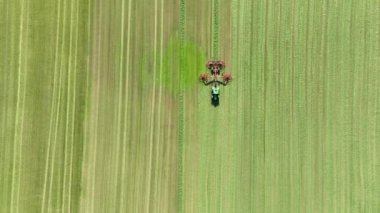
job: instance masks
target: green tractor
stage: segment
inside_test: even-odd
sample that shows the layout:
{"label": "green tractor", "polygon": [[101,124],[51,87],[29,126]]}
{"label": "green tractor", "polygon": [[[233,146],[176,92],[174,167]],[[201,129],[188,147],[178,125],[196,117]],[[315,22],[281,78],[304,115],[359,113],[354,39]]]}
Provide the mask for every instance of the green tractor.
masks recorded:
{"label": "green tractor", "polygon": [[219,90],[220,90],[219,86],[220,84],[224,86],[228,85],[228,84],[232,79],[232,77],[230,73],[225,73],[222,71],[225,67],[225,65],[224,61],[207,61],[209,62],[205,65],[211,73],[211,74],[204,73],[199,75],[199,80],[204,83],[204,85],[208,86],[208,85],[212,84],[211,91],[211,104],[216,108],[219,104]]}

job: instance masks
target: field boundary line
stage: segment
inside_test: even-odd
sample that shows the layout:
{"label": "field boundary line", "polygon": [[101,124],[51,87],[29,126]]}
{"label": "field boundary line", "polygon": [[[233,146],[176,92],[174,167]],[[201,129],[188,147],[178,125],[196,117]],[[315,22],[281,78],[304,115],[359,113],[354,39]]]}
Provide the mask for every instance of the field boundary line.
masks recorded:
{"label": "field boundary line", "polygon": [[[122,171],[121,177],[122,179],[121,184],[120,207],[120,212],[124,211],[124,200],[125,183],[124,179],[125,180],[126,152],[127,135],[128,125],[128,107],[125,111],[124,116],[124,126],[125,130],[123,135],[122,162]],[[131,0],[128,0],[128,20],[127,37],[126,58],[126,62],[125,69],[126,67],[125,82],[125,93],[126,91],[124,103],[125,101],[125,106],[128,106],[129,93],[128,89],[129,81],[129,66],[130,60],[129,62],[130,48],[130,36],[131,20],[130,22],[131,16]]]}

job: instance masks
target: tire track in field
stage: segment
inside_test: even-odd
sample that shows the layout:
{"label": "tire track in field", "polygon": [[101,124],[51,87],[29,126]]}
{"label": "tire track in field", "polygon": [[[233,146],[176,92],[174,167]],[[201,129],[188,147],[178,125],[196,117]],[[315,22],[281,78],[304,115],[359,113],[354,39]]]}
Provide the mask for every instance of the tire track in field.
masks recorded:
{"label": "tire track in field", "polygon": [[20,25],[19,44],[18,69],[17,90],[16,107],[15,124],[14,129],[13,156],[12,176],[11,191],[11,197],[10,212],[13,212],[14,200],[14,195],[15,181],[14,181],[16,177],[16,161],[18,142],[18,138],[17,136],[19,135],[18,126],[20,102],[19,98],[20,100],[21,71],[22,51],[21,52],[22,47],[23,27],[23,23],[24,17],[23,19],[24,12],[24,8],[22,3],[21,6]]}
{"label": "tire track in field", "polygon": [[[172,122],[174,121],[173,117],[173,113],[169,113],[168,118],[168,126],[170,127],[174,124]],[[174,130],[172,133],[172,129],[173,128],[168,128],[168,132],[167,133],[169,138],[173,138],[171,137],[174,133]],[[170,148],[167,155],[168,156],[164,159],[168,161],[173,160],[171,159],[170,159],[172,152],[171,154],[171,150]],[[165,210],[169,208],[167,202],[163,209],[165,209]],[[170,91],[173,91],[173,84],[170,84]],[[165,189],[164,196],[165,198],[167,195],[166,191]]]}
{"label": "tire track in field", "polygon": [[[122,156],[121,177],[121,184],[120,205],[120,212],[125,212],[124,207],[124,203],[126,203],[125,195],[124,195],[126,190],[125,183],[126,182],[125,178],[127,151],[127,141],[128,143],[127,137],[129,132],[128,125],[129,116],[128,118],[129,111],[127,106],[125,110],[124,117],[124,128],[125,128],[123,136]],[[128,24],[127,32],[127,36],[126,57],[126,62],[125,69],[126,67],[125,82],[125,101],[123,105],[128,106],[129,96],[129,83],[130,61],[130,42],[131,20],[131,5],[132,1],[128,0],[128,19],[127,26]]]}
{"label": "tire track in field", "polygon": [[[242,45],[240,53],[241,53],[241,62],[239,70],[238,70],[241,75],[241,77],[237,80],[243,83],[239,84],[243,87],[239,91],[243,95],[242,100],[242,107],[249,105],[250,98],[243,98],[249,94],[252,87],[251,81],[252,73],[249,72],[251,67],[250,54],[252,41],[251,40],[252,31],[251,27],[252,17],[251,7],[252,1],[244,1],[241,10],[246,20],[245,27],[241,28],[243,36],[241,45]],[[241,173],[239,177],[241,181],[239,182],[249,182],[251,185],[251,171],[253,162],[247,157],[252,154],[249,152],[253,142],[251,136],[255,133],[251,132],[254,131],[248,127],[250,126],[243,125],[240,130],[241,139],[239,144],[240,162],[240,169]],[[250,187],[245,187],[245,183],[238,187],[241,189],[240,196],[242,197],[237,204],[239,211],[244,212],[250,212],[251,206],[252,205],[250,197],[253,195],[250,192]],[[242,117],[240,123],[244,124],[253,117],[251,115],[253,110],[254,109],[245,110],[248,108],[242,108]]]}
{"label": "tire track in field", "polygon": [[[115,169],[113,177],[116,182],[115,186],[119,185],[119,170],[120,172],[119,164],[120,156],[119,158],[120,152],[120,147],[122,142],[121,133],[122,119],[121,121],[122,116],[123,90],[123,84],[124,52],[124,45],[125,23],[125,1],[122,1],[121,8],[120,38],[119,66],[118,75],[119,73],[118,79],[119,77],[118,88],[119,86],[118,95],[118,102],[115,122],[116,124],[116,135],[115,139],[116,143],[116,152],[115,156],[113,160],[115,163]],[[115,212],[117,208],[118,199],[116,199],[118,196],[119,191],[116,187],[114,195],[116,197],[114,198],[111,207],[114,208],[110,211]],[[123,190],[122,187],[121,190]]]}
{"label": "tire track in field", "polygon": [[[19,190],[21,171],[22,143],[23,123],[24,107],[26,84],[26,71],[24,67],[24,73],[23,73],[25,77],[22,77],[23,63],[23,53],[22,49],[24,45],[23,41],[24,33],[24,24],[25,6],[23,1],[21,5],[20,23],[19,46],[18,72],[17,89],[16,108],[14,136],[13,161],[12,175],[11,200],[10,212],[13,212],[14,205],[18,213],[19,201]],[[21,121],[20,123],[19,112],[22,109]],[[16,175],[18,175],[17,180],[18,180],[17,184],[15,183]],[[16,168],[17,166],[18,173],[16,173]],[[23,88],[21,88],[21,84],[23,84]],[[22,95],[21,101],[20,99],[20,95]],[[18,154],[18,162],[16,160]],[[16,202],[14,200],[16,195]],[[16,192],[14,191],[17,186]],[[29,12],[27,11],[27,17]]]}
{"label": "tire track in field", "polygon": [[[71,83],[72,77],[72,59],[73,37],[73,24],[74,26],[73,19],[73,0],[70,0],[70,13],[69,42],[68,68],[67,69],[68,74],[67,79],[67,90],[66,101],[67,101],[66,105],[65,130],[64,151],[63,168],[64,166],[63,177],[62,202],[62,212],[65,212],[66,202],[66,187],[71,188],[70,183],[67,187],[67,165],[69,165],[69,171],[71,168],[70,161],[68,163],[66,162],[73,157],[67,155],[71,154],[72,139],[69,138],[70,126],[70,112],[75,113],[75,111],[72,111],[71,106],[72,99],[76,100],[75,99],[75,94],[73,97],[71,91],[76,89],[73,86],[73,90]],[[71,126],[74,126],[74,122],[72,120]],[[71,144],[69,144],[71,140]],[[70,202],[70,200],[67,201]]]}
{"label": "tire track in field", "polygon": [[185,61],[184,60],[185,54],[183,48],[185,40],[186,18],[186,0],[180,0],[179,6],[180,12],[179,30],[180,50],[180,73],[179,80],[180,78],[179,89],[179,131],[178,136],[179,136],[178,140],[179,146],[179,176],[178,199],[178,212],[184,212],[184,172],[184,158],[185,128],[185,123],[184,119],[185,115],[184,93],[184,85],[183,81],[184,75],[183,73],[185,69],[184,65]]}
{"label": "tire track in field", "polygon": [[[219,110],[219,108],[212,109],[211,123],[212,131],[211,140],[206,142],[208,151],[207,158],[207,166],[206,179],[207,185],[206,200],[209,202],[206,202],[206,211],[217,211],[213,208],[219,205],[217,203],[218,192],[218,181],[216,180],[218,176],[216,173],[216,168],[221,162],[216,159],[217,143],[217,136],[218,118]],[[211,4],[211,22],[212,26],[211,35],[211,58],[214,60],[219,60],[219,48],[220,50],[219,43],[219,0],[212,0]],[[212,106],[209,107],[213,108]]]}
{"label": "tire track in field", "polygon": [[52,136],[53,126],[54,118],[53,120],[55,109],[56,108],[58,108],[58,103],[56,107],[55,102],[56,104],[57,82],[56,84],[57,79],[58,59],[57,60],[59,49],[59,43],[60,21],[60,0],[58,0],[57,7],[57,19],[56,38],[55,55],[53,65],[54,63],[53,78],[53,91],[51,105],[51,109],[49,127],[48,139],[47,144],[46,159],[44,176],[43,191],[41,206],[41,212],[44,213],[45,207],[46,192],[48,175],[49,171],[50,153],[51,146],[52,140],[51,142]]}
{"label": "tire track in field", "polygon": [[[89,173],[89,169],[85,163],[90,157],[90,153],[88,148],[90,140],[89,139],[91,126],[89,125],[91,119],[90,114],[91,105],[88,103],[91,103],[90,100],[92,88],[91,79],[92,75],[90,74],[92,59],[91,57],[87,56],[86,61],[86,84],[85,95],[86,103],[85,101],[84,120],[84,125],[83,130],[84,128],[83,145],[83,158],[81,168],[81,184],[83,187],[82,193],[89,194],[89,183],[87,175]],[[87,19],[88,24],[87,31],[87,48],[88,53],[92,51],[91,44],[93,43],[91,26],[93,25],[91,20],[92,8],[91,0],[88,0],[88,5],[87,9],[88,14]],[[79,212],[88,212],[88,196],[81,195],[79,201]]]}
{"label": "tire track in field", "polygon": [[[7,210],[10,210],[12,201],[10,194],[12,194],[13,190],[13,163],[14,148],[15,144],[11,143],[16,139],[14,138],[15,124],[14,115],[17,108],[13,101],[15,101],[14,96],[17,96],[17,92],[15,86],[18,83],[12,78],[16,78],[17,74],[17,62],[18,58],[16,53],[17,49],[17,30],[18,26],[16,25],[17,21],[14,14],[16,10],[14,6],[7,2],[6,10],[8,23],[6,24],[7,28],[6,28],[9,33],[5,40],[7,49],[9,54],[9,62],[8,62],[5,70],[12,70],[12,72],[2,72],[7,74],[5,80],[6,78],[7,87],[5,87],[9,89],[6,95],[6,99],[7,99],[5,107],[7,108],[6,112],[11,115],[6,120],[5,124],[7,128],[5,128],[5,139],[10,143],[5,143],[7,146],[5,150],[4,156],[6,160],[6,164],[5,169],[11,173],[10,175],[6,175],[3,182],[5,186],[1,195],[6,198],[1,201],[2,204],[7,207]],[[4,57],[4,61],[6,61],[7,57]]]}
{"label": "tire track in field", "polygon": [[[10,130],[8,123],[7,115],[9,114],[8,109],[8,100],[9,94],[13,93],[11,89],[9,89],[9,81],[7,81],[8,72],[1,72],[0,77],[0,81],[2,85],[2,90],[0,94],[2,98],[1,107],[1,112],[0,117],[2,118],[0,126],[1,130],[0,141],[5,141],[0,145],[0,155],[1,153],[0,162],[0,171],[9,171],[8,169],[9,165],[8,161],[9,157],[8,158],[9,153],[8,148],[10,143],[4,142],[8,141],[7,132],[11,131]],[[9,38],[11,33],[9,31],[9,23],[11,22],[9,18],[9,4],[3,5],[0,8],[1,13],[2,11],[1,21],[0,25],[6,29],[7,33],[2,34],[6,37],[1,37],[0,45],[2,49],[1,48],[0,58],[3,58],[0,61],[0,70],[8,70],[8,63],[7,59],[11,57],[5,57],[9,52]],[[0,185],[4,186],[0,195],[1,198],[4,198],[9,186],[8,181],[10,175],[0,175]],[[0,199],[0,206],[3,206],[3,208],[7,207],[7,199]],[[9,91],[6,93],[3,91]]]}
{"label": "tire track in field", "polygon": [[[237,41],[239,41],[239,5],[237,0],[232,0],[231,4],[232,10],[232,35],[233,39],[232,40],[233,44],[232,45],[232,59],[231,57],[232,65],[232,69],[236,71],[234,75],[235,75],[238,80],[234,80],[234,87],[237,88],[233,92],[235,96],[234,102],[232,106],[234,119],[237,120],[236,118],[238,117],[237,112],[239,96],[239,90],[238,90],[240,78],[239,73],[239,64],[238,59],[239,46]],[[236,163],[239,156],[237,153],[237,145],[236,141],[238,141],[238,131],[233,131],[233,134],[231,134],[231,140],[235,142],[232,147],[232,151],[233,155],[232,158],[234,163],[232,164],[231,169],[234,174],[231,182],[232,182],[235,189],[236,189],[237,185],[237,167]],[[232,209],[236,209],[235,196],[236,198],[236,190],[231,190],[231,196],[233,199],[231,206]],[[236,127],[239,124],[235,123]]]}
{"label": "tire track in field", "polygon": [[[19,136],[20,134],[20,140],[19,138],[20,144],[19,150],[20,156],[19,155],[18,175],[19,173],[16,195],[17,193],[17,203],[16,212],[19,212],[20,189],[22,172],[22,159],[23,133],[24,127],[25,101],[26,93],[28,68],[27,65],[28,61],[28,57],[26,55],[25,60],[21,65],[24,70],[24,82],[22,100],[22,108],[21,106],[22,111],[20,129]],[[29,25],[30,19],[28,18],[29,16],[29,2],[28,0],[26,7],[26,19],[27,17],[26,24],[26,30],[25,35],[26,33],[25,44],[25,52],[28,52],[28,40]]]}
{"label": "tire track in field", "polygon": [[[9,114],[7,105],[9,104],[8,97],[12,90],[7,88],[9,88],[9,81],[7,81],[8,72],[1,72],[0,79],[2,86],[2,92],[0,92],[2,99],[1,105],[2,111],[0,115],[1,119],[1,124],[0,126],[1,130],[0,141],[5,141],[0,145],[0,155],[1,153],[0,162],[0,171],[8,171],[9,164],[8,163],[8,156],[10,152],[8,151],[8,147],[10,143],[4,142],[8,141],[7,134],[9,131],[8,120],[6,115]],[[8,66],[7,57],[5,57],[9,52],[9,45],[8,38],[11,37],[7,35],[11,34],[8,32],[9,28],[9,23],[12,21],[9,21],[9,4],[6,4],[6,6],[2,5],[1,9],[2,13],[1,21],[5,21],[3,26],[3,22],[0,23],[7,31],[7,33],[4,33],[5,37],[1,39],[0,44],[2,48],[0,57],[3,59],[0,62],[0,70],[9,70]],[[6,175],[0,175],[0,185],[4,186],[1,193],[0,192],[0,197],[3,198],[8,191],[9,186],[5,187],[8,183],[9,175],[5,176]],[[7,207],[7,199],[6,199],[0,199],[0,206],[3,206],[3,208]],[[9,91],[6,93],[3,91]]]}
{"label": "tire track in field", "polygon": [[[218,212],[235,212],[230,208],[231,204],[230,200],[232,186],[231,182],[233,173],[231,168],[234,164],[233,157],[233,144],[231,138],[231,134],[233,131],[231,127],[235,126],[234,121],[231,116],[235,110],[230,106],[235,96],[230,92],[234,89],[235,83],[231,82],[227,87],[222,86],[220,95],[221,99],[221,104],[217,112],[217,133],[216,137],[217,139],[215,147],[216,149],[216,157],[215,155],[216,162],[220,163],[217,169],[216,175],[218,191],[217,204],[214,209]],[[231,57],[232,45],[231,47],[232,29],[230,23],[232,19],[231,1],[222,0],[219,1],[217,10],[220,10],[219,19],[220,51],[218,50],[220,59],[225,61],[226,65],[224,72],[228,72],[232,71],[234,73],[232,68]]]}
{"label": "tire track in field", "polygon": [[[161,180],[161,173],[162,169],[158,170],[160,163],[159,165],[160,160],[159,156],[160,152],[160,146],[161,124],[162,94],[162,83],[163,61],[163,31],[164,25],[163,21],[164,7],[164,0],[161,0],[160,9],[161,13],[160,20],[160,49],[159,70],[159,81],[158,108],[157,124],[158,130],[157,143],[155,163],[155,172],[156,176],[155,183],[155,190],[153,196],[154,198],[161,198],[160,197],[161,188],[158,187],[159,180]],[[153,209],[161,209],[159,203],[160,205],[160,203],[159,199],[156,199],[159,201],[156,201],[157,206],[153,206],[156,207]]]}
{"label": "tire track in field", "polygon": [[237,197],[241,194],[238,193],[240,185],[238,183],[240,182],[241,160],[241,150],[239,146],[242,140],[241,136],[243,115],[242,110],[242,88],[243,90],[242,84],[244,76],[242,69],[242,58],[239,53],[243,50],[241,43],[244,41],[244,37],[240,23],[244,14],[244,10],[242,10],[242,6],[244,2],[233,0],[232,2],[233,12],[233,41],[235,41],[233,45],[233,56],[232,60],[233,68],[236,71],[234,75],[235,76],[234,85],[235,89],[234,94],[236,97],[235,102],[234,113],[235,120],[237,121],[236,125],[236,129],[232,130],[235,134],[233,136],[234,140],[233,149],[235,163],[232,167],[234,173],[234,177],[233,181],[234,185],[234,189],[232,192],[232,197],[233,199],[231,207],[236,211],[239,211],[240,207],[239,199]]}
{"label": "tire track in field", "polygon": [[151,202],[150,198],[151,190],[152,162],[153,148],[154,144],[153,142],[154,138],[154,134],[155,114],[154,112],[156,99],[156,79],[157,51],[157,29],[158,7],[157,0],[155,0],[154,3],[154,41],[153,46],[154,50],[153,63],[153,82],[152,91],[153,99],[152,97],[151,117],[150,124],[149,155],[148,162],[149,160],[148,173],[148,182],[146,198],[146,212],[149,212],[149,207]]}
{"label": "tire track in field", "polygon": [[[63,89],[61,88],[63,83],[62,81],[64,80],[62,76],[63,74],[63,67],[64,55],[65,39],[66,29],[65,31],[66,11],[66,4],[64,1],[63,16],[63,33],[61,45],[61,49],[60,60],[58,89],[58,96],[57,111],[55,120],[55,124],[54,143],[52,149],[51,166],[52,164],[50,175],[49,191],[48,204],[48,212],[52,211],[51,210],[51,205],[50,205],[52,197],[53,182],[54,176],[55,161],[56,155],[56,149],[58,137],[58,133],[60,117],[60,113],[61,105],[60,106],[61,98],[61,92]],[[57,194],[59,193],[58,191]]]}
{"label": "tire track in field", "polygon": [[[95,131],[93,143],[93,149],[91,153],[93,155],[92,164],[92,172],[90,169],[91,185],[92,183],[91,190],[91,197],[90,208],[89,206],[90,211],[88,212],[94,212],[95,204],[95,196],[96,174],[96,168],[97,154],[98,132],[99,109],[100,90],[101,84],[100,86],[101,60],[101,53],[102,47],[101,49],[102,34],[100,31],[97,40],[97,61],[94,62],[94,69],[97,71],[96,76],[96,92],[94,95],[96,96],[95,107],[94,112],[95,110],[95,116],[94,129]],[[98,9],[99,12],[99,16],[97,28],[98,30],[102,29],[102,21],[103,14],[101,9]],[[100,1],[97,6],[97,8],[99,8],[101,4]]]}
{"label": "tire track in field", "polygon": [[[113,170],[109,172],[112,173],[112,179],[115,183],[115,186],[119,186],[120,172],[120,162],[119,164],[120,157],[122,138],[121,134],[122,118],[122,114],[123,92],[124,84],[123,86],[124,53],[124,46],[125,24],[125,1],[122,1],[120,11],[121,9],[120,26],[119,24],[120,30],[120,38],[119,42],[120,44],[120,48],[118,58],[118,67],[117,69],[118,73],[114,73],[118,75],[118,84],[114,83],[117,89],[117,104],[115,104],[115,117],[113,125],[116,126],[114,134],[114,138],[116,146],[115,145],[114,153],[116,153],[112,155],[111,163],[110,164],[114,165]],[[118,197],[120,188],[114,187],[114,189],[109,191],[113,197],[110,202],[111,206],[109,211],[115,212],[118,205],[118,201],[119,201]]]}
{"label": "tire track in field", "polygon": [[77,70],[78,63],[77,58],[78,60],[78,50],[79,30],[79,1],[77,1],[76,8],[76,34],[75,45],[75,49],[74,58],[75,56],[74,65],[74,70],[73,91],[73,102],[72,119],[71,117],[73,124],[72,123],[71,133],[72,141],[70,153],[70,161],[69,165],[70,165],[69,178],[69,182],[68,201],[68,211],[71,212],[71,196],[72,190],[71,192],[72,186],[73,165],[74,150],[75,132],[75,128],[76,102],[76,98],[77,74],[78,68]]}
{"label": "tire track in field", "polygon": [[[208,139],[204,141],[204,147],[206,150],[206,155],[204,159],[206,162],[206,169],[204,181],[205,183],[205,203],[204,210],[208,212],[217,211],[218,201],[218,182],[219,178],[217,172],[221,162],[217,160],[216,154],[217,156],[218,139],[217,135],[218,131],[219,121],[218,117],[220,113],[220,108],[215,108],[209,104],[207,106],[210,114],[209,118],[206,122],[206,126],[212,130],[208,134]],[[220,58],[219,52],[220,48],[219,37],[220,32],[219,23],[219,12],[220,14],[219,7],[219,0],[213,0],[211,3],[211,43],[210,47],[211,51],[210,53],[213,60],[219,60]],[[209,95],[209,88],[207,88],[208,92]]]}
{"label": "tire track in field", "polygon": [[[208,194],[209,190],[209,165],[210,149],[210,144],[215,138],[213,137],[214,129],[212,118],[212,114],[215,113],[215,109],[210,103],[210,88],[201,84],[197,92],[198,96],[197,95],[198,102],[196,110],[198,113],[197,117],[200,118],[195,122],[197,125],[197,130],[199,131],[198,138],[200,150],[199,164],[198,186],[199,196],[198,203],[199,203],[197,207],[199,212],[209,212],[209,198]],[[212,1],[202,5],[205,9],[201,16],[206,24],[201,27],[208,33],[203,33],[202,37],[203,37],[205,41],[203,45],[205,45],[207,51],[208,59],[213,58],[213,10],[212,10],[214,2]],[[188,207],[191,203],[187,202],[186,210],[192,209]],[[209,72],[206,68],[204,72]],[[191,153],[189,158],[191,160]],[[203,32],[202,28],[200,32]],[[202,63],[206,63],[203,60]]]}

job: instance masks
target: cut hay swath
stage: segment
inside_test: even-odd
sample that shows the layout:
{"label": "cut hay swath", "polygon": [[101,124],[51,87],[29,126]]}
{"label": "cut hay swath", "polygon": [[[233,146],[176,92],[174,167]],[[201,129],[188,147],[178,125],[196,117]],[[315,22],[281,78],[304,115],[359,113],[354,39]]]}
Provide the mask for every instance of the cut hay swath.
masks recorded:
{"label": "cut hay swath", "polygon": [[186,69],[185,64],[185,55],[186,53],[183,47],[185,45],[186,21],[186,0],[181,0],[179,8],[180,9],[179,14],[179,35],[180,47],[179,52],[180,50],[179,56],[180,56],[179,60],[180,65],[179,66],[179,92],[178,99],[179,105],[178,138],[179,153],[178,154],[179,165],[178,180],[179,184],[178,185],[178,212],[185,212],[184,205],[184,154],[185,132],[185,113],[184,86],[183,79],[185,74],[183,73]]}

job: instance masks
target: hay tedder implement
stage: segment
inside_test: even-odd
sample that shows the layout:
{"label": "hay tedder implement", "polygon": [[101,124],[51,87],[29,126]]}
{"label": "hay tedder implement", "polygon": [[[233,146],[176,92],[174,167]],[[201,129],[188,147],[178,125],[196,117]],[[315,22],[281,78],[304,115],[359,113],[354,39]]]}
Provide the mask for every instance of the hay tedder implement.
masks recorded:
{"label": "hay tedder implement", "polygon": [[226,73],[222,70],[226,67],[224,61],[209,61],[206,65],[207,69],[212,73],[210,74],[206,73],[200,74],[199,79],[202,83],[203,82],[206,86],[212,84],[211,97],[211,102],[214,107],[218,106],[219,104],[219,86],[220,84],[224,86],[228,85],[228,84],[232,79],[232,77],[230,73]]}

